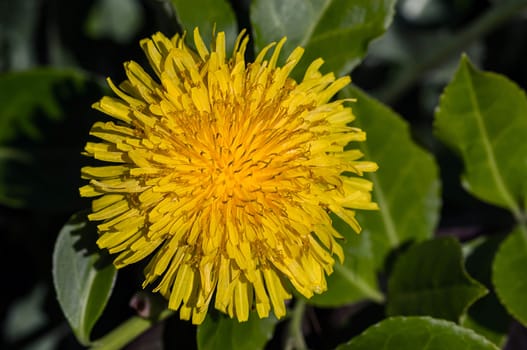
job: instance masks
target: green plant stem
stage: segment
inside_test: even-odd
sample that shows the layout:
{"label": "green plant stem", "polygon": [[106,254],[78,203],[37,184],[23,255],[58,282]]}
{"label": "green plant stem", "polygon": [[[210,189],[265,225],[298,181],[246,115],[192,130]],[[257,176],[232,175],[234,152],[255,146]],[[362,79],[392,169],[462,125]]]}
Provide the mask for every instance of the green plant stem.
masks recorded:
{"label": "green plant stem", "polygon": [[286,346],[286,350],[307,350],[307,346],[305,342],[302,330],[302,323],[306,305],[304,300],[297,299],[294,307],[292,311],[291,320],[289,321],[288,332],[288,338]]}
{"label": "green plant stem", "polygon": [[467,46],[471,42],[487,33],[523,9],[527,7],[527,0],[510,0],[501,2],[487,11],[486,13],[477,19],[464,30],[452,36],[446,45],[441,46],[425,55],[423,59],[417,62],[413,62],[400,70],[393,80],[384,88],[378,91],[377,95],[379,99],[387,103],[393,102],[403,93],[413,86],[422,76],[425,72],[439,65]]}
{"label": "green plant stem", "polygon": [[93,342],[92,347],[93,350],[115,350],[122,349],[127,344],[159,321],[163,320],[173,314],[173,311],[169,310],[164,310],[155,320],[147,319],[136,316],[132,317],[119,326],[103,337]]}

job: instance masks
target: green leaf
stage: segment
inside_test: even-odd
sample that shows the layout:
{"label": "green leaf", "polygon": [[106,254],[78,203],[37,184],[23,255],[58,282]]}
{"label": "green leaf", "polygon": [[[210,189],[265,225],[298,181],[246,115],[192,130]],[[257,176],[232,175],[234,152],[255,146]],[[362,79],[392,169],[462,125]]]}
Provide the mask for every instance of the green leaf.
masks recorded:
{"label": "green leaf", "polygon": [[91,124],[96,120],[90,105],[101,96],[101,88],[83,75],[71,70],[58,70],[49,68],[9,73],[0,76],[0,203],[10,206],[41,210],[56,210],[69,211],[81,208],[78,189],[81,184],[79,168],[85,161],[81,155]]}
{"label": "green leaf", "polygon": [[492,263],[499,246],[503,239],[503,235],[493,235],[486,237],[482,237],[467,244],[465,247],[470,246],[470,251],[466,258],[466,267],[469,274],[482,283],[488,288],[490,292],[470,306],[467,312],[461,319],[461,325],[471,329],[484,336],[498,346],[503,347],[507,339],[507,335],[510,327],[511,319],[504,308],[499,302],[495,293],[491,282],[492,268]]}
{"label": "green leaf", "polygon": [[407,350],[436,350],[453,349],[476,350],[499,350],[496,346],[483,337],[468,329],[459,326],[452,322],[426,317],[393,317],[385,320],[369,328],[346,344],[338,347],[339,350],[370,350],[375,349],[398,350],[402,349]]}
{"label": "green leaf", "polygon": [[527,304],[524,299],[527,294],[527,281],[525,271],[525,267],[527,263],[527,230],[524,226],[520,226],[513,231],[501,245],[496,255],[493,265],[493,281],[498,297],[509,313],[525,326],[527,326]]}
{"label": "green leaf", "polygon": [[377,284],[377,276],[374,263],[374,257],[370,234],[365,234],[357,235],[351,228],[336,215],[332,215],[333,227],[345,237],[345,241],[342,244],[344,250],[345,258],[343,265],[338,260],[334,266],[334,272],[327,279],[328,290],[322,294],[316,294],[306,302],[310,304],[325,307],[336,307],[355,302],[360,300],[367,299],[382,303],[385,296],[381,293]]}
{"label": "green leaf", "polygon": [[480,284],[469,276],[464,267],[461,246],[457,240],[451,237],[444,237],[422,242],[411,247],[399,257],[395,264],[388,283],[387,315],[427,315],[457,322],[466,309],[475,301],[487,293],[486,289]]}
{"label": "green leaf", "polygon": [[[170,0],[175,9],[177,20],[192,38],[192,33],[195,27],[199,27],[200,33],[205,43],[211,43],[213,30],[216,29],[216,33],[224,30],[226,37],[226,46],[227,52],[231,52],[238,33],[236,18],[229,2],[225,0]],[[193,39],[189,41],[193,43]]]}
{"label": "green leaf", "polygon": [[321,57],[326,61],[322,69],[333,72],[338,76],[346,74],[357,65],[365,54],[369,43],[384,32],[391,22],[394,11],[394,0],[357,0],[353,1],[345,0],[255,0],[251,2],[250,15],[254,33],[254,39],[257,53],[270,42],[279,40],[286,35],[288,39],[284,48],[283,61],[295,47],[300,46],[306,49],[304,57],[297,66],[296,72],[304,72],[308,65],[316,58]]}
{"label": "green leaf", "polygon": [[478,300],[469,308],[466,315],[462,317],[460,324],[464,327],[469,328],[488,339],[501,348],[506,344],[508,334],[511,322],[511,319],[498,301],[495,295],[491,295],[489,294]]}
{"label": "green leaf", "polygon": [[445,89],[436,113],[435,130],[438,137],[447,145],[456,151],[463,158],[465,169],[463,184],[470,193],[482,200],[511,210],[517,217],[521,217],[520,203],[525,203],[527,188],[527,163],[524,158],[527,153],[527,144],[524,139],[527,134],[527,99],[524,92],[515,84],[503,76],[492,73],[479,71],[472,65],[467,57],[463,56],[459,67],[453,79]]}
{"label": "green leaf", "polygon": [[197,342],[199,350],[234,349],[255,350],[264,348],[268,340],[272,337],[275,326],[277,322],[276,318],[271,317],[260,319],[255,312],[251,313],[248,321],[239,323],[236,319],[229,318],[224,315],[217,313],[209,314],[205,320],[197,329]]}
{"label": "green leaf", "polygon": [[344,264],[336,263],[334,273],[328,277],[328,291],[320,295],[316,295],[306,302],[320,306],[337,306],[363,299],[368,299],[379,302],[384,299],[377,286],[376,275],[377,270],[382,267],[389,252],[407,242],[431,238],[438,219],[440,201],[438,191],[439,183],[436,165],[432,157],[412,142],[407,124],[392,111],[355,87],[349,87],[342,93],[343,97],[352,97],[358,99],[351,106],[357,118],[353,125],[362,128],[367,134],[367,141],[358,144],[365,155],[365,159],[376,161],[380,168],[376,173],[366,175],[374,184],[373,197],[380,207],[379,211],[358,211],[357,216],[364,230],[360,235],[356,235],[348,226],[336,217],[332,218],[336,229],[346,237],[343,246],[345,254]]}
{"label": "green leaf", "polygon": [[116,276],[116,271],[112,264],[105,263],[104,258],[94,244],[96,231],[95,225],[87,223],[87,219],[84,214],[74,214],[62,229],[57,239],[53,254],[53,281],[59,303],[71,327],[80,343],[87,346],[90,342],[90,333],[97,320],[102,313],[111,294]]}
{"label": "green leaf", "polygon": [[352,124],[364,130],[367,134],[367,140],[358,144],[366,159],[377,162],[379,166],[378,172],[365,174],[373,183],[373,198],[379,205],[380,211],[357,211],[357,217],[363,228],[361,235],[370,238],[376,268],[383,269],[386,258],[391,251],[409,242],[428,239],[432,236],[438,221],[440,204],[439,189],[440,185],[437,166],[432,156],[414,143],[411,138],[408,125],[400,116],[381,103],[367,95],[358,88],[351,86],[342,92],[342,97],[358,99],[351,106],[357,118]]}

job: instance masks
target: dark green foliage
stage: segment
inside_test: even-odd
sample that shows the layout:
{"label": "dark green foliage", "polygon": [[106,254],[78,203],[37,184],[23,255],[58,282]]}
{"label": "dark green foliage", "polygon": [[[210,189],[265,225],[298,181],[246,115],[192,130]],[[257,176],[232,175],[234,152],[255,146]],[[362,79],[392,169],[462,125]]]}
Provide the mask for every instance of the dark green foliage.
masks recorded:
{"label": "dark green foliage", "polygon": [[[522,343],[527,323],[527,275],[527,213],[527,100],[523,89],[527,86],[526,20],[515,16],[527,7],[526,0],[494,1],[427,1],[419,13],[416,1],[404,0],[123,0],[67,1],[5,0],[0,6],[0,230],[4,239],[0,247],[0,262],[4,270],[4,302],[0,304],[3,330],[0,348],[33,349],[77,349],[78,343],[112,349],[130,342],[129,349],[173,347],[208,349],[318,348],[363,349],[472,349],[493,350]],[[250,37],[247,60],[272,41],[288,36],[280,62],[299,44],[306,50],[293,75],[297,81],[313,59],[323,57],[322,71],[341,76],[352,73],[354,84],[342,92],[357,118],[353,125],[367,132],[367,141],[358,145],[367,159],[378,163],[379,171],[366,175],[374,184],[373,197],[381,210],[356,213],[363,230],[358,236],[335,215],[333,225],[343,235],[344,263],[337,263],[328,279],[328,291],[309,300],[297,298],[291,302],[286,319],[260,319],[254,314],[243,324],[212,311],[198,328],[163,310],[167,303],[154,299],[137,300],[133,296],[141,287],[143,263],[116,272],[107,253],[96,248],[97,230],[83,215],[90,202],[79,199],[80,168],[89,161],[81,155],[91,124],[104,117],[90,106],[108,92],[103,77],[110,76],[116,83],[123,79],[122,63],[131,59],[147,66],[137,41],[160,30],[169,36],[179,30],[191,37],[195,26],[208,43],[214,30],[226,32],[229,53],[240,30],[245,28]],[[123,323],[132,313],[145,313],[145,305],[152,308],[146,318],[136,316]],[[455,237],[435,237],[438,231]],[[503,74],[482,71],[477,65]]]}

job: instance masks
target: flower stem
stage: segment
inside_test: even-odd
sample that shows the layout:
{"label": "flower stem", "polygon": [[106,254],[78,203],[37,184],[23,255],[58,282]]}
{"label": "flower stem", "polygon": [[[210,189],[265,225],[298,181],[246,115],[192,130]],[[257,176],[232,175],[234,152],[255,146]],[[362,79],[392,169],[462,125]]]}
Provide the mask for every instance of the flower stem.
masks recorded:
{"label": "flower stem", "polygon": [[159,321],[163,320],[173,314],[173,311],[169,310],[163,310],[156,319],[148,319],[136,316],[132,317],[103,337],[93,342],[92,347],[93,350],[115,350],[122,349],[127,344]]}
{"label": "flower stem", "polygon": [[461,50],[474,40],[490,31],[514,15],[527,6],[527,0],[510,0],[504,1],[491,8],[483,15],[473,22],[463,31],[455,35],[449,40],[447,45],[441,46],[425,55],[423,59],[418,62],[413,62],[401,69],[392,81],[384,88],[378,91],[377,95],[379,99],[387,103],[392,102],[416,83],[426,71],[438,66],[453,55]]}
{"label": "flower stem", "polygon": [[289,336],[285,348],[287,350],[308,350],[303,334],[302,327],[303,318],[305,310],[306,305],[304,300],[297,299],[294,307],[292,311],[291,320],[289,321],[288,332]]}

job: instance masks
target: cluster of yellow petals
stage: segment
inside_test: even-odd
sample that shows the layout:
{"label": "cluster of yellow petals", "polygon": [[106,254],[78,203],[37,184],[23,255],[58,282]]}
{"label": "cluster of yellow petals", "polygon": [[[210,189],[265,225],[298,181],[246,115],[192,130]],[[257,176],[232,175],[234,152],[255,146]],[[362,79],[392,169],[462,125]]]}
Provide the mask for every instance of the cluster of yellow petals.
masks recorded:
{"label": "cluster of yellow petals", "polygon": [[265,318],[272,309],[278,318],[286,314],[285,301],[291,297],[291,286],[307,298],[326,290],[325,276],[333,272],[334,255],[343,260],[343,251],[337,240],[342,237],[333,228],[329,213],[335,213],[358,232],[360,227],[355,218],[353,209],[376,209],[370,195],[371,183],[357,176],[377,168],[376,163],[358,160],[363,156],[358,150],[345,148],[351,141],[365,141],[365,132],[347,125],[355,118],[343,100],[329,102],[333,95],[349,83],[349,77],[335,79],[334,74],[320,74],[321,58],[312,62],[300,83],[288,77],[304,52],[301,48],[295,49],[281,68],[276,64],[285,39],[264,48],[252,63],[246,63],[245,54],[248,38],[242,34],[238,37],[231,57],[226,57],[224,33],[217,33],[209,50],[196,29],[194,33],[195,52],[187,47],[182,36],[177,35],[170,39],[159,33],[141,43],[155,74],[154,79],[136,62],[125,63],[127,79],[117,87],[108,80],[117,97],[104,97],[93,107],[112,117],[112,121],[95,123],[90,133],[101,141],[87,143],[85,151],[88,156],[114,164],[82,168],[82,176],[90,182],[79,190],[82,196],[94,197],[90,220],[100,221],[98,245],[116,256],[114,264],[119,268],[150,257],[145,273],[144,287],[155,282],[154,290],[167,298],[171,309],[180,310],[180,317],[198,324],[203,321],[211,303],[219,310],[241,321],[247,320],[252,309]]}

